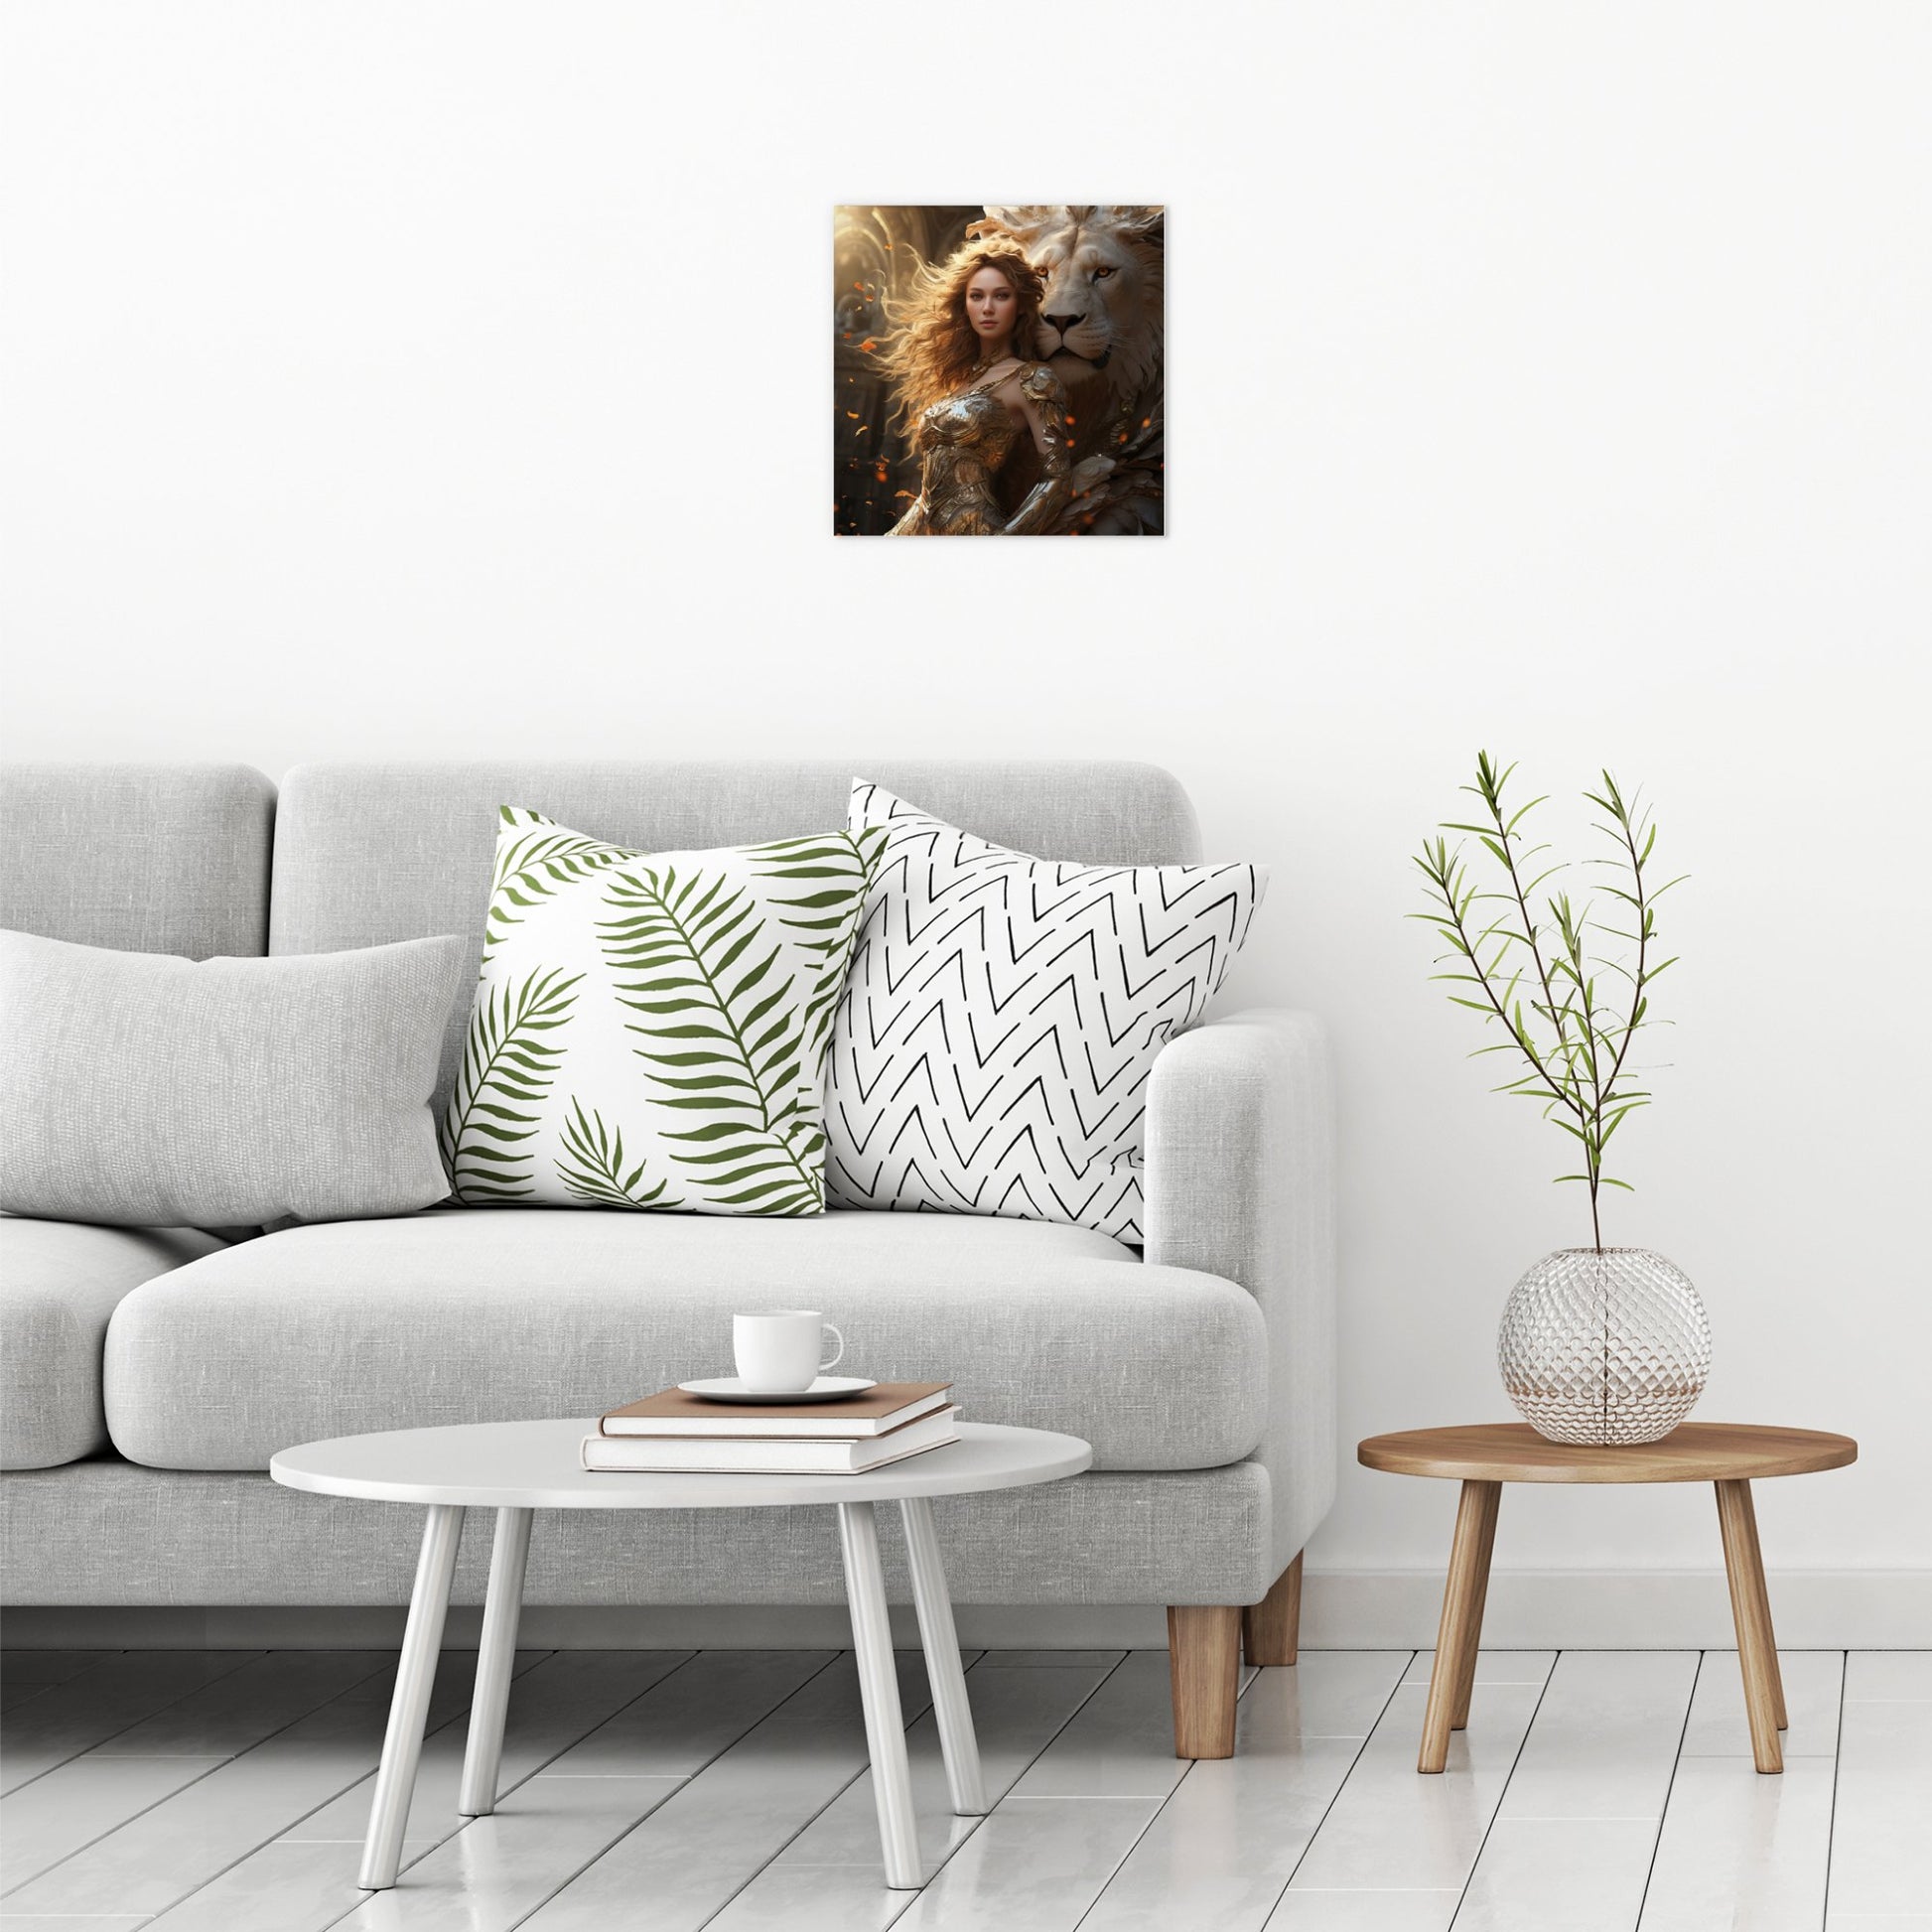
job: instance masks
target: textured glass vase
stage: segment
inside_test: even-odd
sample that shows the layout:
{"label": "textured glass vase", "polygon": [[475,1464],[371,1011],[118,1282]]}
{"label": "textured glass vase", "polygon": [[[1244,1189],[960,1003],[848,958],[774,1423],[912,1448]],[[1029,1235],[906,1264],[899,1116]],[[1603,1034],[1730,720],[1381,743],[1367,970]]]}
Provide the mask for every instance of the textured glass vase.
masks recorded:
{"label": "textured glass vase", "polygon": [[1662,1440],[1689,1414],[1704,1390],[1713,1342],[1705,1308],[1689,1279],[1663,1256],[1641,1248],[1561,1249],[1535,1264],[1516,1285],[1506,1305],[1498,1336],[1498,1366],[1511,1401],[1539,1434],[1552,1441],[1587,1445],[1641,1444]]}

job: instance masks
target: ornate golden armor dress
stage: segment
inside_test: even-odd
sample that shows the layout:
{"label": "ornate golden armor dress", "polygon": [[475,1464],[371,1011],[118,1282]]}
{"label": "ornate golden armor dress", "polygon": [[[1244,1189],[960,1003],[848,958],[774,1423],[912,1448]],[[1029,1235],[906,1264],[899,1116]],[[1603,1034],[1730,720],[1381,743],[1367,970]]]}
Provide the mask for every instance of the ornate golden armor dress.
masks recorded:
{"label": "ornate golden armor dress", "polygon": [[1016,380],[1040,426],[1043,448],[1040,479],[1011,518],[1003,510],[993,482],[1025,433],[996,390],[1016,378],[1012,372],[991,376],[923,410],[911,440],[922,461],[921,493],[888,535],[1034,534],[1048,531],[1073,493],[1065,396],[1059,380],[1044,363],[1020,364]]}

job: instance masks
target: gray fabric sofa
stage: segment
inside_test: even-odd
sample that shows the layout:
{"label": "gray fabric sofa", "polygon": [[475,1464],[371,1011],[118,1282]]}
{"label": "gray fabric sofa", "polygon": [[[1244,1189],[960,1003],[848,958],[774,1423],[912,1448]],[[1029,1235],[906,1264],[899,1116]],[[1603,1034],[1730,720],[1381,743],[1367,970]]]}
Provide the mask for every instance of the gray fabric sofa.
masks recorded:
{"label": "gray fabric sofa", "polygon": [[[952,1378],[966,1417],[1069,1430],[1094,1444],[1093,1471],[1072,1481],[942,1504],[938,1521],[958,1601],[1169,1604],[1177,1678],[1227,1686],[1176,1710],[1179,1749],[1200,1756],[1230,1749],[1238,1625],[1254,1661],[1293,1662],[1300,1552],[1334,1491],[1332,1105],[1325,1039],[1310,1016],[1269,1010],[1211,1019],[1162,1051],[1148,1094],[1146,1251],[1084,1229],[1001,1219],[835,1211],[809,1222],[535,1209],[437,1209],[401,1218],[304,1226],[231,1242],[214,1233],[0,1219],[0,1582],[11,1604],[329,1605],[406,1602],[419,1528],[415,1511],[286,1491],[264,1473],[272,1452],[297,1442],[400,1426],[593,1413],[716,1364],[733,1310],[782,1300],[825,1309],[868,1374]],[[481,938],[498,804],[528,804],[573,827],[637,848],[701,847],[784,836],[842,823],[851,764],[498,763],[302,766],[280,789],[246,766],[15,766],[0,776],[0,925],[96,945],[194,955],[318,952],[452,932]],[[532,1603],[813,1603],[840,1597],[838,1547],[821,1514],[760,1511],[718,1533],[671,1514],[538,1515],[525,1596]],[[1098,863],[1173,863],[1201,857],[1193,808],[1172,776],[1138,763],[883,763],[864,773],[954,822],[1025,851]],[[457,1597],[481,1600],[487,1539],[471,1538]],[[468,1008],[459,1001],[443,1059],[446,1093]]]}

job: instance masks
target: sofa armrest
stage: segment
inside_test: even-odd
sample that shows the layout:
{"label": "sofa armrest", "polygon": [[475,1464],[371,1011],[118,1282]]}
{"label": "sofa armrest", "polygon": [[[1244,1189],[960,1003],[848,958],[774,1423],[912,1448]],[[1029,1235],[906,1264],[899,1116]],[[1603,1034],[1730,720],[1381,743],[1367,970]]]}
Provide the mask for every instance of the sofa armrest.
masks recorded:
{"label": "sofa armrest", "polygon": [[1213,1021],[1176,1037],[1157,1055],[1149,1090],[1145,1146],[1145,1260],[1218,1275],[1247,1289],[1260,1305],[1268,1329],[1269,1408],[1265,1433],[1253,1456],[1269,1470],[1274,1540],[1270,1579],[1292,1562],[1332,1504],[1336,1481],[1335,1146],[1333,1083],[1325,1028],[1312,1014],[1258,1008]]}

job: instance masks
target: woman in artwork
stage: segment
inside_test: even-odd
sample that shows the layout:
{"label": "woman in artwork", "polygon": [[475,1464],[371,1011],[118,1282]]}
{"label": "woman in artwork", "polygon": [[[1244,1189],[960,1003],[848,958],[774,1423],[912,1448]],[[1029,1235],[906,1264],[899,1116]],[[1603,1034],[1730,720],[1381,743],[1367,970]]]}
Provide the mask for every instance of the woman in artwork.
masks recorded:
{"label": "woman in artwork", "polygon": [[1043,284],[1015,244],[991,238],[966,244],[943,263],[924,271],[883,360],[896,385],[898,409],[921,467],[921,493],[888,535],[1050,534],[1077,489],[1098,479],[1076,474],[1071,458],[1066,399],[1059,380],[1034,352]]}

